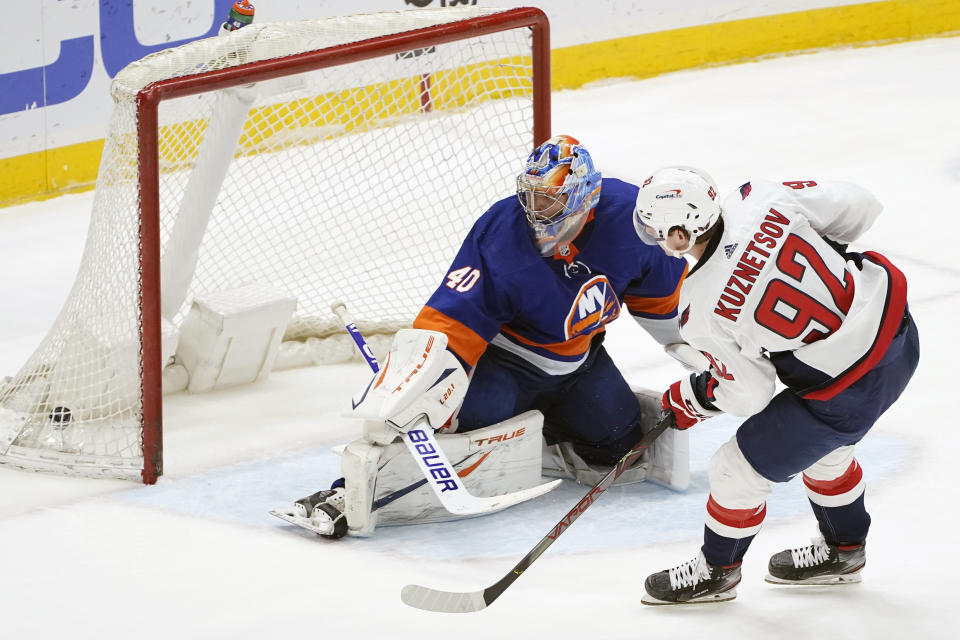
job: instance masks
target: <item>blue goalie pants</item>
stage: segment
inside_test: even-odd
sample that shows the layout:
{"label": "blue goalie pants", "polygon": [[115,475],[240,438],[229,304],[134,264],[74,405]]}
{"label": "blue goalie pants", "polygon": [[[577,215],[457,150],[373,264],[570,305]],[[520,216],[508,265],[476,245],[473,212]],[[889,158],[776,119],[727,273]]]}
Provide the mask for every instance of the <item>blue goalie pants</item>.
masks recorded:
{"label": "blue goalie pants", "polygon": [[544,436],[548,444],[572,442],[576,451],[587,463],[612,466],[642,437],[640,426],[641,408],[633,392],[603,347],[602,334],[592,344],[590,353],[584,363],[573,372],[565,375],[549,375],[517,356],[493,345],[489,346],[474,368],[465,399],[457,415],[457,431],[463,432],[494,424],[534,408],[544,413]]}

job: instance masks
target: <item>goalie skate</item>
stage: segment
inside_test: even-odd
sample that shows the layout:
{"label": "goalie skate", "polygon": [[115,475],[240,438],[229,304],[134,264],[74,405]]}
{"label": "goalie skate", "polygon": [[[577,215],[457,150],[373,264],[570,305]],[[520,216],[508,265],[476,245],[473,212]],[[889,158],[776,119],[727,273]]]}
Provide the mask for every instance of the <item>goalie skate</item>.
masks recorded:
{"label": "goalie skate", "polygon": [[272,510],[269,513],[287,522],[311,531],[325,537],[336,538],[343,537],[347,532],[347,521],[343,513],[344,506],[343,491],[342,487],[333,489],[321,491],[296,501],[291,508]]}

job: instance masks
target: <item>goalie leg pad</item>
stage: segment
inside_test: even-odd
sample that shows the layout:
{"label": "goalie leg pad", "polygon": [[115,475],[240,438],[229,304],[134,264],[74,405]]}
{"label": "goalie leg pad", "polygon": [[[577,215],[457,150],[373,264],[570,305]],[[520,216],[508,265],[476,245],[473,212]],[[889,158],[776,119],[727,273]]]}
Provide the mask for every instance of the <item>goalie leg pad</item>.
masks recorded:
{"label": "goalie leg pad", "polygon": [[[648,480],[674,490],[683,491],[689,486],[689,436],[687,431],[668,429],[645,451],[639,461],[620,475],[613,484],[620,485],[635,483]],[[594,486],[610,471],[610,467],[588,464],[576,453],[571,443],[565,442],[544,446],[543,456],[544,464],[543,474],[551,477],[570,478],[585,486]],[[661,414],[660,393],[642,388],[633,388],[641,407],[641,431],[646,434],[655,427]]]}
{"label": "goalie leg pad", "polygon": [[[348,534],[354,536],[366,536],[372,533],[376,525],[376,518],[371,511],[376,481],[376,472],[386,446],[362,439],[358,439],[348,444],[342,453],[341,470],[345,481],[344,504],[344,512],[348,525]],[[391,446],[403,446],[401,442]]]}
{"label": "goalie leg pad", "polygon": [[[647,480],[676,491],[685,491],[690,485],[690,462],[689,431],[669,428],[655,440],[643,454],[642,461],[648,462]],[[645,434],[654,429],[662,412],[661,401],[662,393],[634,386],[633,390],[641,406],[641,431]]]}
{"label": "goalie leg pad", "polygon": [[[551,445],[544,443],[543,456],[543,474],[549,477],[574,479],[578,484],[586,486],[594,486],[613,468],[587,463],[576,452],[572,443],[562,442]],[[616,485],[630,484],[644,481],[648,476],[649,464],[641,458],[632,466],[623,472],[612,484]]]}
{"label": "goalie leg pad", "polygon": [[[436,497],[404,443],[397,441],[385,446],[360,439],[349,444],[343,454],[342,469],[346,485],[345,510],[350,535],[363,536],[372,534],[376,526],[436,522],[460,519],[444,508]],[[541,484],[541,451],[543,416],[539,411],[530,411],[496,424],[464,433],[437,434],[436,439],[470,493],[477,496],[495,496],[533,487]]]}

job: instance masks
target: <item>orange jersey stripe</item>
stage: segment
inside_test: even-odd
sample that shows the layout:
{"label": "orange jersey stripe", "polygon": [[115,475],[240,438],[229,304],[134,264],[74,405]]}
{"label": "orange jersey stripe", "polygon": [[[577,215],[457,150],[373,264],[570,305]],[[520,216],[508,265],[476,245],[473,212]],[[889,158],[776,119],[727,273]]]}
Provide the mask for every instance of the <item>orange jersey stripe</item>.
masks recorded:
{"label": "orange jersey stripe", "polygon": [[655,315],[664,315],[669,314],[675,311],[679,304],[680,289],[690,267],[685,267],[684,272],[680,279],[673,293],[668,296],[656,298],[651,298],[636,296],[624,295],[624,302],[629,311]]}
{"label": "orange jersey stripe", "polygon": [[545,344],[540,344],[519,335],[505,326],[502,326],[501,332],[508,335],[521,344],[542,348],[563,356],[574,356],[581,355],[587,351],[593,336],[599,331],[603,331],[604,327],[599,327],[591,333],[579,335],[570,340],[557,343]]}
{"label": "orange jersey stripe", "polygon": [[413,328],[430,330],[442,332],[448,336],[448,347],[456,353],[464,362],[473,367],[487,348],[487,341],[467,326],[452,318],[428,306],[424,306],[413,323]]}

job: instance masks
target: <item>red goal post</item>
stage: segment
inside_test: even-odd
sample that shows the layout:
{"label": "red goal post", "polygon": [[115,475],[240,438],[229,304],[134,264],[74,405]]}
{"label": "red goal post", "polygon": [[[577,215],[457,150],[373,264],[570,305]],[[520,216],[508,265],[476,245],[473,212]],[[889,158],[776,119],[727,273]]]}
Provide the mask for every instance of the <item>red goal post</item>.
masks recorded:
{"label": "red goal post", "polygon": [[[495,200],[506,195],[527,151],[550,135],[549,25],[544,12],[533,8],[502,10],[464,8],[396,12],[272,25],[252,25],[223,38],[213,38],[154,54],[123,69],[111,85],[117,106],[105,146],[88,240],[77,282],[50,334],[19,374],[0,386],[0,462],[24,468],[92,476],[139,477],[150,485],[163,473],[162,398],[180,324],[197,296],[261,279],[296,296],[298,313],[286,333],[295,340],[331,331],[322,311],[344,290],[324,289],[330,281],[362,292],[359,319],[403,326],[436,285],[471,221]],[[396,263],[386,274],[374,271],[377,256],[356,256],[364,268],[348,272],[349,254],[370,246],[387,246]],[[118,115],[125,92],[133,97],[134,126]],[[299,38],[311,48],[289,53],[287,40]],[[436,250],[429,265],[422,246],[427,239]],[[435,227],[443,227],[444,236],[428,237]],[[328,264],[321,254],[336,254]]]}

